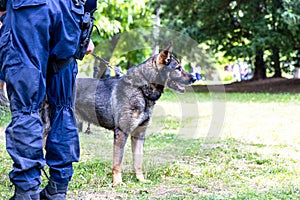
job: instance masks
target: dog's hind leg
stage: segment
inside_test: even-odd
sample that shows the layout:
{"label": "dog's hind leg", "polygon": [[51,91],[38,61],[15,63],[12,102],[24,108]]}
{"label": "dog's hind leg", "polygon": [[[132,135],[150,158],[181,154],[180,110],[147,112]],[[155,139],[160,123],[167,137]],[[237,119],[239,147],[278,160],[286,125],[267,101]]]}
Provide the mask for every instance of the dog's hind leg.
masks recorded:
{"label": "dog's hind leg", "polygon": [[129,135],[118,128],[116,128],[114,132],[114,136],[113,163],[113,186],[121,185],[123,184],[122,180],[121,171],[122,171],[121,167],[123,159],[125,146],[128,136]]}
{"label": "dog's hind leg", "polygon": [[140,126],[135,130],[131,136],[131,142],[133,158],[133,168],[136,175],[136,178],[141,182],[145,182],[142,169],[143,159],[143,152],[145,139],[145,135],[146,127],[142,126]]}

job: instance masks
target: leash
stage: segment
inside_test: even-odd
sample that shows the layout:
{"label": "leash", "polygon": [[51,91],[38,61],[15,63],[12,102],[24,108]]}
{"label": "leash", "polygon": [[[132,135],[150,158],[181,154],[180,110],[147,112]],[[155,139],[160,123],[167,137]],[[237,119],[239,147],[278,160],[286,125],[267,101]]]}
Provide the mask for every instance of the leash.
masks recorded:
{"label": "leash", "polygon": [[109,67],[109,62],[102,58],[96,55],[95,53],[91,53],[91,55],[95,57],[95,58],[99,60],[103,63],[108,67]]}
{"label": "leash", "polygon": [[50,178],[44,168],[42,168],[42,170],[47,179],[50,180]]}
{"label": "leash", "polygon": [[[111,66],[110,64],[109,66],[109,62],[102,58],[98,56],[94,53],[91,53],[92,57],[93,56],[102,63],[104,64],[106,68],[109,68],[115,71],[116,73],[117,69],[116,68]],[[124,75],[126,74],[121,71],[123,70],[118,70],[120,74]]]}

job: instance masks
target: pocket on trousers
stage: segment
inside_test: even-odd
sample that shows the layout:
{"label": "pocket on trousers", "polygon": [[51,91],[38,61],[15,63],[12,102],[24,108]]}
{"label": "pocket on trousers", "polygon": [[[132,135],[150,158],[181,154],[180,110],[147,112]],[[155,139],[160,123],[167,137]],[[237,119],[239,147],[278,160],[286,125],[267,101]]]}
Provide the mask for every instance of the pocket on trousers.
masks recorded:
{"label": "pocket on trousers", "polygon": [[13,0],[12,3],[13,9],[17,9],[25,7],[39,6],[40,5],[46,4],[46,1],[48,0]]}

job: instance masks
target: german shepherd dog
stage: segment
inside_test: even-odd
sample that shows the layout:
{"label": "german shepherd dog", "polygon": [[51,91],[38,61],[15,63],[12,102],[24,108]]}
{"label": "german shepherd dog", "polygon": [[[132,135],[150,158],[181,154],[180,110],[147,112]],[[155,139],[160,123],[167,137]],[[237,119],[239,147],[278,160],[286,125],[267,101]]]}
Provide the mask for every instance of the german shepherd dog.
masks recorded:
{"label": "german shepherd dog", "polygon": [[123,184],[121,174],[121,168],[125,146],[128,136],[130,136],[133,156],[133,168],[137,179],[142,182],[145,181],[142,170],[143,152],[146,130],[150,120],[155,103],[160,97],[166,87],[170,88],[182,94],[185,90],[184,86],[189,85],[196,81],[195,76],[183,70],[180,63],[172,53],[172,43],[168,47],[158,54],[151,57],[141,64],[128,70],[127,74],[119,78],[111,78],[102,80],[89,78],[77,79],[77,93],[75,105],[76,113],[79,119],[95,124],[114,131],[113,162],[113,186],[119,185]]}
{"label": "german shepherd dog", "polygon": [[145,138],[145,133],[150,120],[155,103],[160,97],[166,87],[170,88],[182,94],[185,90],[184,86],[194,83],[196,80],[195,76],[183,70],[180,63],[172,53],[172,43],[168,47],[158,54],[150,58],[141,64],[128,70],[127,74],[119,78],[112,78],[103,80],[86,78],[77,80],[76,114],[81,119],[114,131],[113,164],[113,186],[122,184],[121,169],[125,145],[129,135],[131,140],[133,159],[133,168],[137,179],[143,183],[145,180],[142,172],[143,150]]}

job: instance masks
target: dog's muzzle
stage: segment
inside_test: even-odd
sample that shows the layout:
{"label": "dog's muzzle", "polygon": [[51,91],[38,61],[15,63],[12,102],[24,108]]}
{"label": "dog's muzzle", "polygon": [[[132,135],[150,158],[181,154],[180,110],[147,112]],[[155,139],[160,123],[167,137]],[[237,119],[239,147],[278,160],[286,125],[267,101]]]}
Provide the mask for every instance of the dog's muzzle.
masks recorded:
{"label": "dog's muzzle", "polygon": [[197,81],[201,80],[201,75],[198,73],[192,73],[191,84]]}

